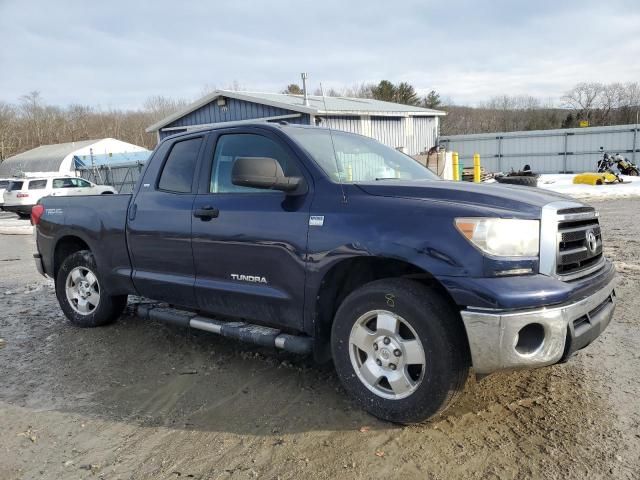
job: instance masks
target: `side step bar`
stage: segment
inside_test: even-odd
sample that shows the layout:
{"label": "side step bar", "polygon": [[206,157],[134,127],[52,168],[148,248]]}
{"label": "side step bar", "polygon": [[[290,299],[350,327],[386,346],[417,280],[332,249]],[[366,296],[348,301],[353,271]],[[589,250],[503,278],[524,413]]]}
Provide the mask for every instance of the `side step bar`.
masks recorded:
{"label": "side step bar", "polygon": [[160,305],[146,304],[130,304],[128,308],[130,314],[143,319],[159,321],[177,326],[193,328],[217,334],[242,341],[268,347],[273,347],[297,354],[312,354],[313,342],[312,338],[305,336],[299,336],[283,333],[279,330],[272,328],[236,321],[222,321],[188,312],[164,307]]}

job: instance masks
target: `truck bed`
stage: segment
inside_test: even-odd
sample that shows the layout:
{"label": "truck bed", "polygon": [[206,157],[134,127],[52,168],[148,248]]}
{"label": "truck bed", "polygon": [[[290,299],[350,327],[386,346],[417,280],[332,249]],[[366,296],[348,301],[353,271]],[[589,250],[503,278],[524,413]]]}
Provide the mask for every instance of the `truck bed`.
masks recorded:
{"label": "truck bed", "polygon": [[37,238],[38,251],[42,253],[42,262],[45,273],[54,279],[60,260],[60,249],[64,248],[65,242],[84,242],[94,254],[98,267],[104,278],[104,284],[112,294],[131,294],[135,293],[131,277],[131,264],[128,253],[126,237],[126,223],[128,207],[132,196],[128,194],[112,195],[60,197],[44,197],[40,202],[45,208],[39,227],[39,234]]}

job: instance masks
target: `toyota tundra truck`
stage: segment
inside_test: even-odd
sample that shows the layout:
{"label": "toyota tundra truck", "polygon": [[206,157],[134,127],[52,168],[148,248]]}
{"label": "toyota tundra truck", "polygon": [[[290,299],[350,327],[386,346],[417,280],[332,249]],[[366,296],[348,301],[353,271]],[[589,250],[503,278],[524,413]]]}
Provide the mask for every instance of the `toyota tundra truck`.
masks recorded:
{"label": "toyota tundra truck", "polygon": [[[470,369],[480,377],[500,370],[541,367],[563,362],[597,338],[610,323],[616,303],[614,266],[603,255],[603,240],[597,210],[570,198],[529,187],[443,181],[415,159],[363,136],[316,127],[261,123],[205,129],[167,137],[155,148],[132,194],[95,197],[45,197],[31,211],[37,239],[36,266],[41,273],[54,279],[57,299],[66,317],[79,328],[107,325],[124,314],[170,323],[314,357],[319,362],[332,361],[345,390],[366,410],[379,418],[400,423],[419,422],[441,412],[464,387]],[[128,296],[142,297],[156,302],[133,302],[127,307]]]}

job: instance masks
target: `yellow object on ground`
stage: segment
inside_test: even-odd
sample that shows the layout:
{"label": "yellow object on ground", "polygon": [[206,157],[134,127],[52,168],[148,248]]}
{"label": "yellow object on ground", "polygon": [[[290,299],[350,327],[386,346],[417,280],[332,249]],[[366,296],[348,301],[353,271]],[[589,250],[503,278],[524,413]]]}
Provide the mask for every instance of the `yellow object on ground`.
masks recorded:
{"label": "yellow object on ground", "polygon": [[573,183],[577,184],[600,185],[613,183],[617,180],[616,176],[610,173],[600,173],[586,172],[588,173],[577,174],[573,179]]}
{"label": "yellow object on ground", "polygon": [[480,183],[481,179],[481,172],[480,155],[476,152],[473,157],[473,179],[475,183]]}
{"label": "yellow object on ground", "polygon": [[452,156],[453,170],[453,180],[455,181],[459,181],[460,179],[459,158],[458,152],[453,152]]}

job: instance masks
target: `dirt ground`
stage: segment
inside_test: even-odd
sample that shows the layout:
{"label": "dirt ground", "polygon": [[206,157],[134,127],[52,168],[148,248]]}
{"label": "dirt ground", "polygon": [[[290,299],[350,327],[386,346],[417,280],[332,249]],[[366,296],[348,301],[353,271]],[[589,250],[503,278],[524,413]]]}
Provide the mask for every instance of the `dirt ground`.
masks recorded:
{"label": "dirt ground", "polygon": [[495,374],[479,382],[470,377],[466,392],[450,410],[431,422],[406,428],[382,422],[357,409],[347,398],[331,368],[314,366],[309,360],[208,335],[128,318],[108,327],[87,330],[72,327],[62,318],[50,282],[37,275],[31,259],[33,244],[31,236],[0,236],[0,373],[0,479],[181,479],[418,478],[423,479],[490,478],[640,478],[640,320],[640,198],[593,203],[601,210],[606,252],[620,271],[619,305],[610,328],[593,344],[564,364],[538,370]]}

